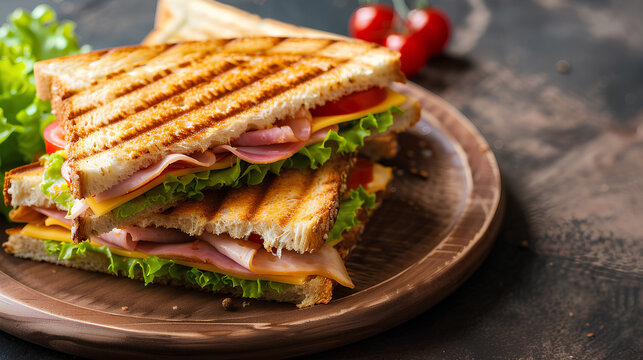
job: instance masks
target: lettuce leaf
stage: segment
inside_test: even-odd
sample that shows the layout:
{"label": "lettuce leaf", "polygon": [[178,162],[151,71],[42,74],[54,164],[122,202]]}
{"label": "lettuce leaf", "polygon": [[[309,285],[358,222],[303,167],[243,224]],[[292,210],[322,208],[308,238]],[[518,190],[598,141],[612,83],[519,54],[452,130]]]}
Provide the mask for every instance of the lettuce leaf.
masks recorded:
{"label": "lettuce leaf", "polygon": [[28,72],[32,71],[33,62],[88,51],[89,46],[79,47],[76,36],[74,32],[75,24],[69,21],[57,22],[57,16],[54,10],[48,5],[38,5],[31,13],[21,8],[15,10],[9,15],[7,23],[0,27],[0,41],[7,46],[12,47],[18,58],[26,64]]}
{"label": "lettuce leaf", "polygon": [[359,220],[357,218],[357,211],[361,208],[371,209],[375,208],[376,195],[367,193],[360,185],[357,189],[349,191],[349,197],[341,202],[335,223],[329,234],[327,241],[328,244],[333,246],[338,243],[341,238],[341,234],[346,231],[359,224]]}
{"label": "lettuce leaf", "polygon": [[[74,54],[89,49],[85,47],[79,47],[73,31],[75,25],[70,22],[56,23],[56,13],[48,5],[40,5],[30,13],[20,8],[11,13],[6,24],[0,27],[0,171],[3,180],[5,172],[15,167],[31,162],[40,154],[44,153],[45,148],[42,133],[43,128],[54,120],[49,103],[37,98],[33,75],[33,64],[38,61],[60,56]],[[10,208],[1,205],[0,210],[6,216]]]}
{"label": "lettuce leaf", "polygon": [[164,182],[146,193],[118,207],[111,212],[116,219],[122,219],[136,215],[156,203],[168,204],[180,197],[186,197],[190,199],[199,201],[203,199],[203,190],[212,188],[231,187],[238,187],[246,185],[255,185],[261,183],[268,173],[278,175],[283,168],[307,169],[316,169],[330,159],[334,149],[339,154],[351,153],[364,144],[364,139],[374,131],[383,132],[393,123],[393,113],[403,113],[398,107],[391,107],[388,111],[376,114],[369,114],[362,118],[343,124],[337,132],[331,130],[322,142],[304,147],[290,158],[269,164],[251,164],[239,159],[233,167],[223,170],[212,170],[178,177],[167,175]]}
{"label": "lettuce leaf", "polygon": [[215,291],[225,287],[240,287],[243,292],[243,297],[252,298],[258,298],[262,296],[265,289],[271,289],[283,294],[292,285],[278,282],[261,280],[246,280],[227,275],[202,270],[195,268],[177,264],[174,261],[153,256],[142,258],[131,258],[113,254],[107,246],[94,246],[86,241],[78,244],[49,240],[45,240],[45,248],[47,253],[58,256],[60,260],[68,260],[85,255],[87,251],[103,254],[111,261],[108,270],[116,275],[126,276],[130,278],[143,277],[146,286],[157,278],[162,277],[182,280],[190,284]]}
{"label": "lettuce leaf", "polygon": [[40,189],[46,197],[55,202],[62,205],[66,209],[71,210],[76,200],[71,194],[67,183],[61,173],[61,168],[66,158],[62,155],[62,151],[58,151],[53,154],[41,156],[40,161],[45,163],[45,168],[43,176],[43,180],[40,185]]}

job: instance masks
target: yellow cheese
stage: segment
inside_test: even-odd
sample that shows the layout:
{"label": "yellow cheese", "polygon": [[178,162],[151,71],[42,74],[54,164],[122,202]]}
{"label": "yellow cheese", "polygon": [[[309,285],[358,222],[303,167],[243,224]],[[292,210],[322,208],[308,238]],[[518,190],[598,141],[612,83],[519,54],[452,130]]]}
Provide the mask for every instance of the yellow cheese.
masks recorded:
{"label": "yellow cheese", "polygon": [[70,230],[64,228],[59,226],[44,226],[39,224],[35,224],[29,223],[22,228],[21,234],[34,238],[46,240],[53,240],[60,241],[71,242],[71,234]]}
{"label": "yellow cheese", "polygon": [[[117,207],[143,194],[160,184],[165,180],[165,176],[160,176],[135,191],[123,195],[118,197],[106,200],[97,203],[92,197],[85,200],[96,216],[101,216],[111,211]],[[230,156],[223,161],[215,163],[213,166],[206,168],[201,167],[191,168],[172,170],[167,173],[178,177],[184,175],[210,170],[216,170],[231,167],[236,161],[236,157]]]}
{"label": "yellow cheese", "polygon": [[387,87],[387,96],[383,102],[373,107],[352,113],[339,115],[324,116],[314,117],[311,130],[312,133],[329,126],[362,118],[370,113],[374,114],[383,112],[387,110],[392,106],[398,106],[402,104],[406,101],[406,97],[403,95],[394,91]]}
{"label": "yellow cheese", "polygon": [[55,225],[60,226],[69,230],[71,230],[71,226],[61,221],[51,217],[47,217],[45,221],[45,225],[47,226],[51,226]]}
{"label": "yellow cheese", "polygon": [[[244,274],[239,274],[229,273],[214,266],[214,265],[181,260],[170,259],[178,264],[190,267],[194,267],[206,271],[210,271],[247,280],[254,280],[258,279],[278,282],[290,284],[302,284],[306,279],[307,275],[270,275],[248,276]],[[35,224],[31,223],[24,226],[21,232],[24,235],[34,238],[44,240],[52,240],[71,243],[71,231],[58,225],[44,226],[40,224]],[[145,258],[151,256],[138,251],[131,251],[108,247],[113,254],[131,258]],[[104,246],[91,241],[91,245],[97,247]]]}
{"label": "yellow cheese", "polygon": [[365,190],[370,193],[374,193],[385,190],[388,184],[392,178],[392,168],[380,165],[381,164],[374,163],[373,170],[373,177],[372,181],[367,184]]}

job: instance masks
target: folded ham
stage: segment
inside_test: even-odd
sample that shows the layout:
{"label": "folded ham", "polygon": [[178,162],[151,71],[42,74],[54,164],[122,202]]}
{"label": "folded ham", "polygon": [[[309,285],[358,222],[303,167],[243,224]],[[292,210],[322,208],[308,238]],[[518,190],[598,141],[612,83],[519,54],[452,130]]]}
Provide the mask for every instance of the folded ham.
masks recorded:
{"label": "folded ham", "polygon": [[[265,250],[261,243],[233,238],[226,235],[215,235],[207,232],[196,238],[175,229],[157,228],[144,228],[132,226],[124,229],[116,229],[91,239],[95,243],[123,250],[140,252],[150,256],[156,256],[199,263],[208,264],[226,273],[244,278],[260,277],[262,275],[321,275],[335,280],[342,285],[352,288],[354,286],[337,251],[329,245],[325,245],[315,253],[300,254],[293,251],[282,251],[279,257]],[[33,209],[46,216],[71,224],[62,211],[34,207]]]}

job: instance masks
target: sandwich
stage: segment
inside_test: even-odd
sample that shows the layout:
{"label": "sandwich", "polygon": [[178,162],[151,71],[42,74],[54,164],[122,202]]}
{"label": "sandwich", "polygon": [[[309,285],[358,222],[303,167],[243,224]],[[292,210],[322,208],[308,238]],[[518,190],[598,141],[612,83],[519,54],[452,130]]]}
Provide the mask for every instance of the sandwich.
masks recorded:
{"label": "sandwich", "polygon": [[[7,196],[9,189],[24,189],[11,195],[11,201],[20,205],[10,213],[12,221],[27,223],[24,227],[8,229],[8,241],[3,244],[5,251],[17,257],[137,279],[149,283],[180,285],[242,297],[293,303],[300,307],[330,302],[335,284],[354,287],[344,265],[344,261],[359,239],[368,218],[380,203],[392,176],[391,169],[359,159],[347,178],[352,160],[337,156],[316,170],[300,171],[292,168],[258,185],[235,189],[207,191],[202,201],[187,201],[164,212],[150,215],[134,226],[118,229],[75,245],[71,239],[71,222],[64,217],[66,212],[55,209],[55,204],[39,191],[26,191],[29,186],[37,189],[45,169],[37,163],[17,168],[8,173],[4,191]],[[263,248],[264,238],[292,244],[295,249],[317,248],[313,253]],[[344,197],[335,199],[340,191]]]}
{"label": "sandwich", "polygon": [[353,286],[342,262],[356,243],[368,216],[378,204],[392,176],[390,169],[354,157],[357,149],[371,138],[376,142],[415,123],[419,117],[418,103],[386,88],[389,81],[402,80],[397,54],[371,44],[354,41],[262,37],[122,48],[51,60],[36,64],[38,95],[51,101],[60,125],[49,132],[63,134],[66,143],[53,144],[40,162],[16,169],[6,174],[4,188],[5,202],[17,208],[11,215],[14,221],[28,223],[24,228],[11,230],[4,250],[17,256],[163,283],[179,284],[263,299],[292,302],[301,307],[330,301],[334,283]]}
{"label": "sandwich", "polygon": [[114,228],[132,225],[148,214],[162,211],[187,199],[201,199],[205,189],[260,184],[268,173],[278,174],[283,168],[316,169],[330,159],[332,154],[345,155],[356,151],[372,133],[383,133],[390,127],[399,130],[407,127],[420,117],[417,102],[389,89],[389,82],[405,80],[399,69],[399,55],[389,49],[365,42],[324,39],[250,37],[111,49],[37,62],[34,70],[38,96],[50,102],[66,141],[63,149],[42,160],[46,169],[42,188],[46,195],[67,211],[73,222],[72,235],[76,242],[107,232]]}

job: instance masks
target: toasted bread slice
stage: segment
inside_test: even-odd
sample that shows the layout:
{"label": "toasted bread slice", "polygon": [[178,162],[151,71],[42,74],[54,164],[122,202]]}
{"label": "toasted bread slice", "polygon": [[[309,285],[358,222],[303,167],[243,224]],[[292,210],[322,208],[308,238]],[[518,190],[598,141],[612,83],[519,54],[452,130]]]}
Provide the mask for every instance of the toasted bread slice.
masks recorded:
{"label": "toasted bread slice", "polygon": [[297,26],[258,16],[241,10],[231,6],[208,0],[158,0],[154,30],[142,42],[147,45],[190,40],[204,40],[218,38],[249,36],[293,36],[315,38],[323,38],[346,39],[346,37],[328,32]]}
{"label": "toasted bread slice", "polygon": [[371,43],[341,40],[264,37],[256,37],[117,48],[37,62],[35,72],[38,96],[50,101],[58,119],[62,121],[67,139],[72,193],[76,198],[85,198],[106,190],[124,180],[136,171],[151,165],[171,153],[189,154],[230,142],[248,130],[267,128],[280,119],[292,116],[302,108],[310,109],[348,94],[374,87],[386,87],[390,82],[406,80],[399,69],[399,53]]}

